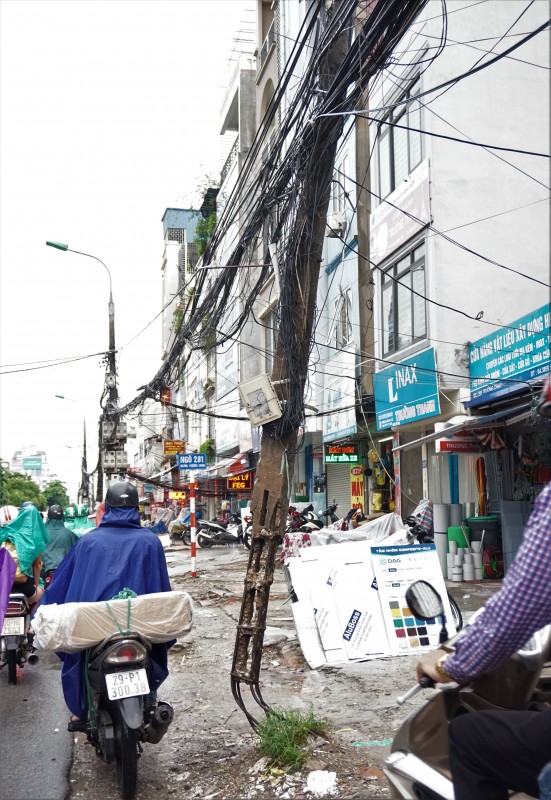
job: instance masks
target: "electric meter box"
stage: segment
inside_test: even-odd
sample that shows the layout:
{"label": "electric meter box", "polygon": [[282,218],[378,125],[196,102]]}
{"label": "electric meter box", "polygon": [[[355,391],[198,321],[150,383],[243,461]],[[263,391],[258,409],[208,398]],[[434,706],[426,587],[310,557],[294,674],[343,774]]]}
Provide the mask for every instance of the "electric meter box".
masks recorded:
{"label": "electric meter box", "polygon": [[115,451],[105,451],[102,455],[102,466],[105,471],[110,470],[114,470],[116,466],[116,455]]}
{"label": "electric meter box", "polygon": [[116,469],[127,469],[128,465],[128,455],[126,451],[115,451],[115,463]]}
{"label": "electric meter box", "polygon": [[128,427],[126,422],[118,422],[115,428],[115,423],[108,420],[102,420],[102,438],[105,440],[113,440],[113,441],[126,439],[128,435]]}
{"label": "electric meter box", "polygon": [[279,418],[282,416],[282,411],[273,386],[268,375],[261,373],[256,377],[248,381],[239,384],[238,388],[241,399],[253,427],[263,425]]}

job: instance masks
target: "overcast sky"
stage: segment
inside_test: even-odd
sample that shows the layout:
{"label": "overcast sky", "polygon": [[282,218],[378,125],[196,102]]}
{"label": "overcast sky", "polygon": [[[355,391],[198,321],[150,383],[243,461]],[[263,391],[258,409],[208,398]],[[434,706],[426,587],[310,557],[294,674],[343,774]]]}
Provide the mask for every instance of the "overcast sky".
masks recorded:
{"label": "overcast sky", "polygon": [[[206,174],[217,175],[220,168],[219,110],[232,50],[247,47],[235,37],[242,26],[254,37],[251,0],[0,0],[0,77],[1,219],[0,458],[10,460],[15,450],[32,443],[46,452],[53,467],[74,493],[78,481],[82,420],[86,418],[89,440],[95,442],[104,371],[98,356],[44,369],[29,369],[49,360],[86,356],[107,349],[109,276],[98,261],[45,247],[45,240],[56,240],[103,260],[112,273],[121,400],[127,403],[160,367],[160,328],[156,323],[132,340],[159,311],[161,294],[162,215],[167,207],[189,207],[197,198],[195,191]],[[88,467],[95,466],[96,450],[91,450]],[[56,393],[72,400],[55,399]]]}

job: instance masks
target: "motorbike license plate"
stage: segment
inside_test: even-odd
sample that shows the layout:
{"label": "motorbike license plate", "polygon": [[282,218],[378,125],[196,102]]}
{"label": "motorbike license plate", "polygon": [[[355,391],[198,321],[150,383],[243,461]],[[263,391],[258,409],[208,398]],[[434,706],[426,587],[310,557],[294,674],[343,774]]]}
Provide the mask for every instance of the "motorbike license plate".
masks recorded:
{"label": "motorbike license plate", "polygon": [[108,693],[109,700],[116,700],[134,696],[148,694],[150,690],[148,682],[147,673],[146,669],[135,669],[137,670],[106,674],[105,677]]}
{"label": "motorbike license plate", "polygon": [[1,635],[3,636],[12,635],[23,635],[25,631],[25,621],[24,617],[10,617],[12,618],[5,617],[3,623]]}

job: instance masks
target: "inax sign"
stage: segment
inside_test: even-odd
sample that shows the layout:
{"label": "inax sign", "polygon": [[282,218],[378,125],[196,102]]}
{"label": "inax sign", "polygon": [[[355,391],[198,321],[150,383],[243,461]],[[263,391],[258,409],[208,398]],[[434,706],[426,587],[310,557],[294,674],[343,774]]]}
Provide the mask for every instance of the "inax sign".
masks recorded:
{"label": "inax sign", "polygon": [[378,372],[373,375],[377,430],[382,430],[395,427],[440,414],[437,374],[434,348],[429,348]]}
{"label": "inax sign", "polygon": [[250,471],[236,475],[227,477],[227,491],[244,491],[252,489],[252,473]]}

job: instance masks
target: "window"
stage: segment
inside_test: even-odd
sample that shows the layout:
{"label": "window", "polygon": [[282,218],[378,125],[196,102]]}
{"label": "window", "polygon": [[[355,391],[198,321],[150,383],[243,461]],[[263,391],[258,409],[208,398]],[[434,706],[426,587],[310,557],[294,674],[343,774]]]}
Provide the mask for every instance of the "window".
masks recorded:
{"label": "window", "polygon": [[277,344],[277,318],[275,312],[271,311],[267,316],[263,318],[262,323],[264,326],[264,365],[266,374],[271,376]]}
{"label": "window", "polygon": [[345,212],[347,205],[347,200],[346,196],[350,193],[349,164],[349,157],[346,155],[335,170],[333,178],[332,189],[331,212],[336,213]]}
{"label": "window", "polygon": [[338,348],[346,347],[352,339],[352,305],[351,290],[349,289],[340,295],[336,305],[335,343]]}
{"label": "window", "polygon": [[[418,103],[414,103],[406,108],[402,105],[394,109],[379,125],[378,140],[379,189],[381,198],[384,198],[400,185],[422,160],[421,123],[421,111]],[[400,100],[412,98],[419,94],[421,81],[417,78]]]}
{"label": "window", "polygon": [[404,348],[426,336],[425,279],[425,266],[424,243],[384,270],[382,277],[382,301],[383,355],[393,353]]}

